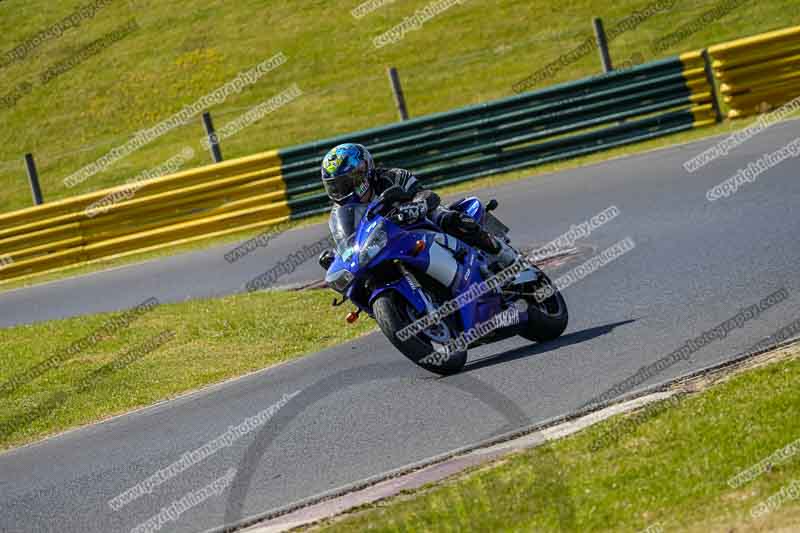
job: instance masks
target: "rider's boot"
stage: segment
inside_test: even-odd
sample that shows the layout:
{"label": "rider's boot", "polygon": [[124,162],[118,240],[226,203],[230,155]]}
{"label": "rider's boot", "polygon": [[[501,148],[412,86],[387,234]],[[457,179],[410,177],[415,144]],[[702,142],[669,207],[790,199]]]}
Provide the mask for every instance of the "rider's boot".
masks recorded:
{"label": "rider's boot", "polygon": [[481,227],[475,234],[473,245],[485,252],[488,257],[487,265],[489,270],[494,273],[498,272],[509,267],[519,258],[520,254],[503,239],[496,237]]}
{"label": "rider's boot", "polygon": [[483,251],[488,255],[488,266],[490,270],[497,272],[508,267],[516,261],[519,256],[518,252],[502,239],[497,238],[486,230],[470,217],[458,212],[449,212],[441,225],[448,232],[460,238],[466,243]]}
{"label": "rider's boot", "polygon": [[488,265],[489,269],[496,273],[509,267],[518,259],[520,255],[516,250],[503,240],[490,235],[487,236],[494,241],[492,249],[483,249],[489,254],[488,261]]}

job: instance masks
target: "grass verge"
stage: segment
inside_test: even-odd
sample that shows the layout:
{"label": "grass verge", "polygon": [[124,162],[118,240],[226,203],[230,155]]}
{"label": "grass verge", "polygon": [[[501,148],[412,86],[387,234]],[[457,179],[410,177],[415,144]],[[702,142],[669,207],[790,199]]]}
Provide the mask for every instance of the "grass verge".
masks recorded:
{"label": "grass verge", "polygon": [[[800,515],[800,446],[753,479],[732,489],[728,480],[800,438],[800,420],[795,413],[800,402],[800,345],[778,351],[776,362],[727,377],[719,383],[698,387],[703,391],[684,396],[674,407],[654,410],[655,415],[642,417],[640,412],[623,415],[627,420],[638,416],[638,423],[626,426],[618,416],[547,447],[518,453],[449,481],[368,506],[322,524],[317,530],[336,532],[369,531],[559,531],[559,513],[548,492],[550,480],[540,478],[537,466],[550,459],[544,454],[555,454],[560,464],[562,481],[566,483],[574,513],[571,523],[575,531],[688,531],[692,532],[795,531]],[[751,510],[783,491],[782,503],[758,518],[751,517]],[[592,443],[616,428],[626,428],[618,432],[616,441],[592,452]]]}
{"label": "grass verge", "polygon": [[[112,318],[121,315],[109,313],[22,326],[0,330],[0,432],[0,449],[20,445],[63,430],[89,423],[214,383],[273,365],[340,343],[371,331],[373,324],[366,319],[344,328],[344,310],[330,307],[331,291],[284,292],[271,291],[239,295],[213,300],[202,300],[162,305],[140,316],[128,326],[103,334],[86,348],[37,378],[8,393],[3,384],[67,348],[74,342],[98,331]],[[126,365],[122,364],[126,353],[167,330],[174,333],[174,338]],[[111,371],[99,371],[110,363]]]}

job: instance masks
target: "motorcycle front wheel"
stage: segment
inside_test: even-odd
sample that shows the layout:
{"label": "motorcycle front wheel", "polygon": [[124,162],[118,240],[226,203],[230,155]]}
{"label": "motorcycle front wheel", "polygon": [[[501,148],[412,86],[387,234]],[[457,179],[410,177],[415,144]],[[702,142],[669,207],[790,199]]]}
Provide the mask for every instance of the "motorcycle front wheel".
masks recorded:
{"label": "motorcycle front wheel", "polygon": [[452,315],[447,317],[438,324],[403,340],[396,336],[398,332],[422,316],[398,294],[393,291],[389,291],[380,295],[373,303],[373,312],[380,329],[393,345],[410,360],[424,369],[440,375],[450,375],[460,372],[466,363],[467,350],[457,351],[448,354],[445,348],[447,342],[455,338],[458,332],[455,327],[456,317]]}

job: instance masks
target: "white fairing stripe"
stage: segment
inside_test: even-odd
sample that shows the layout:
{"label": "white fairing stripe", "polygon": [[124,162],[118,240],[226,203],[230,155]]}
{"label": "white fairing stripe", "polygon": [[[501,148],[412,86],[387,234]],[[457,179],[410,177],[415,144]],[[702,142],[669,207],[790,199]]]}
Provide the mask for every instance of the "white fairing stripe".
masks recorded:
{"label": "white fairing stripe", "polygon": [[449,251],[436,242],[434,242],[429,250],[430,262],[426,273],[441,283],[446,287],[450,287],[458,271],[458,264]]}
{"label": "white fairing stripe", "polygon": [[448,248],[454,252],[458,250],[458,242],[456,238],[444,233],[441,233],[436,235],[435,241],[443,247]]}

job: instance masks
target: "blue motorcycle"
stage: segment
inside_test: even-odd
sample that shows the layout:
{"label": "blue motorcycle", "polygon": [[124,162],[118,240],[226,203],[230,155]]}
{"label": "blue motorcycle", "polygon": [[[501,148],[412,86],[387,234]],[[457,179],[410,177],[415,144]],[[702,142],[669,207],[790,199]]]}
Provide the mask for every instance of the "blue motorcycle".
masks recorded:
{"label": "blue motorcycle", "polygon": [[[567,326],[568,312],[564,298],[546,275],[536,265],[520,262],[499,273],[491,271],[485,253],[445,233],[428,219],[405,225],[396,207],[409,199],[400,187],[391,187],[369,204],[357,203],[337,206],[329,222],[335,246],[335,256],[326,273],[326,284],[344,296],[341,301],[333,300],[337,307],[349,300],[358,308],[347,316],[347,321],[353,323],[363,311],[376,320],[385,336],[401,353],[426,370],[442,375],[456,374],[465,366],[468,348],[518,335],[540,343],[559,337]],[[505,226],[489,212],[498,207],[495,199],[485,206],[474,196],[449,206],[467,214],[498,238],[510,244]]]}

